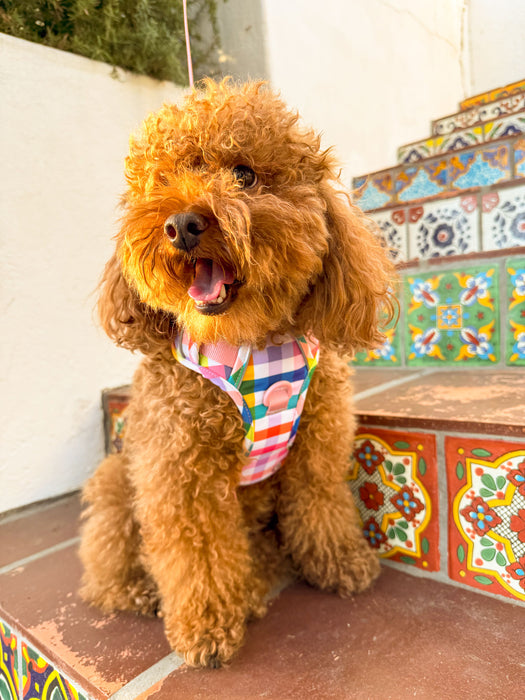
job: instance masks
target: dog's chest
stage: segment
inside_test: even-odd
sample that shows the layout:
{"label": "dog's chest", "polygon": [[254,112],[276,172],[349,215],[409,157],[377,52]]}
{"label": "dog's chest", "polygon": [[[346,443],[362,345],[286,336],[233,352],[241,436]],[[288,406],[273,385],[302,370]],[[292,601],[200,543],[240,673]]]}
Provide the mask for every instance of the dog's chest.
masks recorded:
{"label": "dog's chest", "polygon": [[184,333],[175,339],[173,350],[176,359],[182,364],[203,376],[228,394],[241,414],[245,431],[245,451],[248,461],[241,474],[241,486],[258,482],[274,474],[284,460],[295,438],[310,381],[318,361],[319,344],[312,338],[285,336],[276,342],[269,341],[262,350],[246,346],[235,348],[225,343],[198,346]]}

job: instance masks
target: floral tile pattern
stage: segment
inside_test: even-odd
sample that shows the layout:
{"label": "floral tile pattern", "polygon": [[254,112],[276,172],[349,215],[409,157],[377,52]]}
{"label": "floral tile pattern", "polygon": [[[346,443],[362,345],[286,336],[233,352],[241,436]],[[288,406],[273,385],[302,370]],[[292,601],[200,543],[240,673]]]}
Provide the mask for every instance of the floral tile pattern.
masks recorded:
{"label": "floral tile pattern", "polygon": [[415,433],[403,433],[387,430],[361,428],[357,433],[349,478],[349,483],[362,520],[364,533],[369,543],[381,556],[430,571],[439,571],[439,540],[436,448],[434,435]]}
{"label": "floral tile pattern", "polygon": [[370,218],[375,221],[381,232],[385,241],[392,252],[392,256],[396,261],[407,260],[407,227],[406,212],[403,207],[402,209],[395,209],[369,214]]}
{"label": "floral tile pattern", "polygon": [[0,654],[0,698],[3,700],[18,700],[19,696],[19,680],[18,657],[18,638],[4,622],[0,619],[0,639],[1,645]]}
{"label": "floral tile pattern", "polygon": [[481,266],[459,271],[449,271],[433,275],[405,276],[406,335],[409,345],[407,352],[407,362],[408,366],[465,363],[470,366],[483,365],[490,366],[499,360],[499,326],[498,267]]}
{"label": "floral tile pattern", "polygon": [[483,250],[489,250],[506,248],[525,245],[525,184],[520,186],[488,192],[482,196],[482,224]]}
{"label": "floral tile pattern", "polygon": [[506,359],[508,365],[525,365],[525,258],[523,259],[516,259],[507,265],[507,275],[509,295],[507,314],[508,322],[510,326],[508,330]]}
{"label": "floral tile pattern", "polygon": [[71,683],[37,652],[22,641],[22,656],[23,700],[87,700],[86,696],[81,693]]}
{"label": "floral tile pattern", "polygon": [[514,443],[481,439],[447,437],[445,446],[449,494],[449,574],[452,579],[486,591],[525,601],[525,443]]}
{"label": "floral tile pattern", "polygon": [[509,151],[509,145],[504,143],[492,146],[485,146],[481,148],[458,153],[450,157],[448,175],[448,180],[452,189],[464,189],[494,184],[511,178]]}
{"label": "floral tile pattern", "polygon": [[398,366],[402,364],[401,347],[401,341],[399,335],[398,326],[385,330],[385,341],[380,347],[373,350],[364,351],[356,353],[354,364],[363,366],[367,365],[372,366]]}
{"label": "floral tile pattern", "polygon": [[479,227],[478,204],[476,195],[457,197],[428,202],[408,209],[408,226],[409,252],[410,258],[416,258],[425,259],[433,257],[461,254],[479,250]]}

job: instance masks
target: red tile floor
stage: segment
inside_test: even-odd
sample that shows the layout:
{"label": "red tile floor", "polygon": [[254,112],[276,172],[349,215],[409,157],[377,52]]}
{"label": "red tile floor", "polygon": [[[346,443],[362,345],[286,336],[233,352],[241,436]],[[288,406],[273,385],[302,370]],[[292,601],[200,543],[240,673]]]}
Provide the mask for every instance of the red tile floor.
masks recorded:
{"label": "red tile floor", "polygon": [[404,699],[412,696],[426,698],[522,698],[525,685],[525,665],[518,633],[525,624],[525,608],[435,581],[410,575],[387,566],[373,589],[349,601],[295,583],[274,598],[267,617],[250,625],[246,644],[230,667],[216,671],[187,669],[169,648],[163,636],[161,620],[125,614],[104,615],[80,602],[77,594],[80,572],[77,550],[79,502],[76,494],[0,522],[0,628],[3,646],[0,667],[0,697],[5,700],[13,698],[57,700],[62,699],[168,700],[200,698],[315,698]]}

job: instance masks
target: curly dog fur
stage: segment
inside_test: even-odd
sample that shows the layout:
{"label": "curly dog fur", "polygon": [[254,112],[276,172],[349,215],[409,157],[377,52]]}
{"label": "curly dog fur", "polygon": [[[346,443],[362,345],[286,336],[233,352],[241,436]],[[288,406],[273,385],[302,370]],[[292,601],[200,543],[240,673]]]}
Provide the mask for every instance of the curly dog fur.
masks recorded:
{"label": "curly dog fur", "polygon": [[[342,191],[333,154],[320,148],[320,139],[263,84],[207,83],[188,97],[182,107],[166,106],[146,119],[142,131],[132,139],[126,169],[128,188],[123,201],[125,211],[114,254],[104,272],[99,308],[104,329],[117,344],[145,355],[134,378],[123,453],[106,458],[84,488],[86,507],[81,552],[84,568],[82,596],[104,610],[162,611],[168,642],[192,665],[217,666],[228,661],[242,644],[248,618],[264,615],[268,594],[287,566],[312,585],[347,596],[366,588],[379,573],[379,562],[362,537],[358,516],[345,480],[354,429],[347,359],[356,349],[372,347],[383,340],[378,321],[385,308],[390,315],[392,266],[382,245],[369,230],[366,219]],[[277,474],[254,485],[239,487],[244,435],[241,415],[227,394],[174,359],[171,346],[174,334],[184,328],[199,344],[219,341],[263,347],[269,334],[313,334],[321,343],[320,361],[313,376],[295,443]],[[176,248],[164,227],[171,215],[190,212],[197,215],[198,257],[217,261],[236,277],[219,312],[205,313],[187,293],[196,275],[194,254]]]}

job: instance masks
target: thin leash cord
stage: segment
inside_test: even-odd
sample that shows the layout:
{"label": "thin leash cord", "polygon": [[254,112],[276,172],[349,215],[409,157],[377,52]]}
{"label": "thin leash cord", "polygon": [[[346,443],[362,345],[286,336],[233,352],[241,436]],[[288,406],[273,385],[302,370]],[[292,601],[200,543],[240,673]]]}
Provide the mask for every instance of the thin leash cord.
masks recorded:
{"label": "thin leash cord", "polygon": [[183,0],[184,21],[184,25],[186,46],[188,69],[188,74],[190,87],[193,88],[194,86],[193,70],[191,53],[190,40],[189,30],[188,25],[187,4],[187,0]]}

